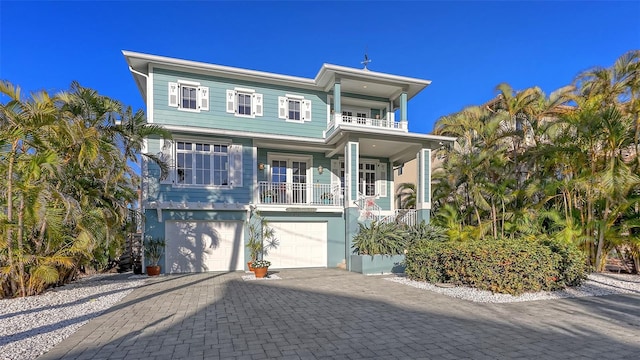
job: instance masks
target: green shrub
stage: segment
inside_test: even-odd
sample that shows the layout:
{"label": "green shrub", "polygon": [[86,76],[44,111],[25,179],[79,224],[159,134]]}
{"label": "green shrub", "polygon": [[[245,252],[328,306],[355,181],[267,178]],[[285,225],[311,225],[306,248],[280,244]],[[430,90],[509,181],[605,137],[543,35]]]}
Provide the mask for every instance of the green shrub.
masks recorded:
{"label": "green shrub", "polygon": [[544,239],[540,241],[540,243],[550,248],[552,252],[560,255],[561,259],[558,265],[557,270],[559,275],[557,280],[558,286],[563,288],[566,286],[577,286],[581,285],[583,280],[587,278],[588,270],[585,254],[576,246],[570,243],[566,243],[551,239]]}
{"label": "green shrub", "polygon": [[465,285],[500,293],[506,293],[516,295],[531,291],[560,289],[567,285],[578,285],[584,277],[583,268],[579,265],[582,258],[570,247],[547,241],[508,240],[493,240],[458,242],[419,241],[409,246],[406,256],[406,273],[409,278],[422,281],[451,283],[459,285]]}
{"label": "green shrub", "polygon": [[358,234],[354,236],[352,246],[354,254],[363,255],[396,255],[404,253],[406,232],[402,227],[395,223],[383,223],[374,221],[369,224],[359,224],[360,228]]}

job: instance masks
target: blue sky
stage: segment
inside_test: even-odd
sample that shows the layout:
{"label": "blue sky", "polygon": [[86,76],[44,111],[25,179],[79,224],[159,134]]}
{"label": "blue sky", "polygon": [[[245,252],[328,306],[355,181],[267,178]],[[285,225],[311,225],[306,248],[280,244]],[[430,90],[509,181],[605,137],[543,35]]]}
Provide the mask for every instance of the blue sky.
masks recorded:
{"label": "blue sky", "polygon": [[494,96],[496,84],[508,81],[516,90],[538,85],[547,93],[569,83],[581,71],[596,65],[609,66],[626,51],[640,48],[640,1],[608,2],[583,1],[495,2],[385,2],[379,1],[305,2],[220,2],[216,1],[178,2],[165,1],[53,2],[11,1],[1,0],[0,5],[0,78],[21,86],[26,91],[45,89],[54,92],[67,89],[72,80],[137,108],[144,108],[144,104],[129,72],[121,49],[298,76],[314,77],[323,62],[360,68],[365,48],[373,62],[368,66],[371,70],[433,80],[432,84],[409,103],[409,125],[412,132],[431,133],[436,119],[470,105],[483,103]]}

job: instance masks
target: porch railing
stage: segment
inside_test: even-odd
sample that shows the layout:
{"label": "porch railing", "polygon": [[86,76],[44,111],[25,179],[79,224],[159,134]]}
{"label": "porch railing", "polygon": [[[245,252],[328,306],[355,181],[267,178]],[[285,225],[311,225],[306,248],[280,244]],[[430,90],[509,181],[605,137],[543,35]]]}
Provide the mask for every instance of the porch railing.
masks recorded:
{"label": "porch railing", "polygon": [[328,127],[329,129],[342,123],[356,126],[367,127],[381,128],[401,130],[406,132],[408,130],[407,126],[407,122],[399,122],[394,120],[392,113],[389,113],[388,118],[384,119],[378,119],[354,116],[350,116],[339,114],[335,114],[331,119]]}
{"label": "porch railing", "polygon": [[340,206],[343,199],[341,185],[325,184],[287,183],[281,183],[259,182],[258,187],[259,203],[263,204],[284,205],[335,206]]}

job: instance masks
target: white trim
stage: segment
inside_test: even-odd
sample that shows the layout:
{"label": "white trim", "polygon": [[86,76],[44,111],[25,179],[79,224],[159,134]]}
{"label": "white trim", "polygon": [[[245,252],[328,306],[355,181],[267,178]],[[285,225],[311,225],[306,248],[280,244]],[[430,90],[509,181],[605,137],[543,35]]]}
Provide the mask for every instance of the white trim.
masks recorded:
{"label": "white trim", "polygon": [[[279,205],[263,204],[256,204],[257,210],[262,211],[285,212],[290,213],[294,212],[295,213],[343,213],[345,209],[341,206],[330,206],[322,205],[324,206],[304,205],[285,205],[277,204]],[[324,222],[320,220],[316,222]]]}
{"label": "white trim", "polygon": [[177,80],[178,85],[179,84],[182,84],[190,86],[197,87],[201,85],[201,83],[188,80]]}
{"label": "white trim", "polygon": [[253,89],[244,88],[238,87],[234,87],[233,91],[234,90],[238,92],[253,93],[257,92]]}
{"label": "white trim", "polygon": [[[252,157],[253,177],[252,185],[253,187],[252,198],[254,203],[258,202],[259,196],[259,190],[257,185],[258,183],[258,166],[257,162],[258,160],[257,151],[257,147],[252,144]],[[265,170],[262,171],[266,171],[266,168]]]}
{"label": "white trim", "polygon": [[289,94],[285,94],[285,97],[298,100],[304,100],[305,98],[304,96],[298,95]]}
{"label": "white trim", "polygon": [[268,139],[275,140],[296,141],[310,143],[314,143],[320,145],[326,145],[325,139],[319,138],[310,138],[294,136],[273,134],[258,133],[243,131],[228,130],[209,128],[205,128],[194,126],[172,125],[160,125],[167,130],[183,132],[189,133],[206,134],[221,135],[233,137],[250,137],[256,139]]}
{"label": "white trim", "polygon": [[250,210],[249,205],[245,205],[238,203],[223,203],[197,202],[185,202],[163,201],[156,201],[148,202],[142,201],[147,209],[156,209],[160,215],[162,210],[237,210]]}
{"label": "white trim", "polygon": [[153,88],[154,81],[153,65],[149,63],[148,70],[149,74],[147,78],[147,102],[146,106],[147,114],[147,123],[153,123],[154,110],[155,106],[153,96],[154,95]]}

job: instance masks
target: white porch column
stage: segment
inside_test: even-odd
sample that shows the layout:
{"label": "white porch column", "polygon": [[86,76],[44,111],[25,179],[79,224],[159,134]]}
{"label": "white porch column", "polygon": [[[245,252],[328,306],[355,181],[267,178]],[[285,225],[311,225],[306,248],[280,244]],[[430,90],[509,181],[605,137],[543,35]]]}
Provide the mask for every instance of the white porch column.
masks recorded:
{"label": "white porch column", "polygon": [[359,154],[359,142],[346,142],[344,154],[345,154],[345,207],[357,207],[355,202],[358,198],[358,194]]}
{"label": "white porch column", "polygon": [[431,149],[421,149],[417,154],[417,166],[416,207],[418,214],[418,220],[421,221],[423,220],[428,222],[431,208]]}

